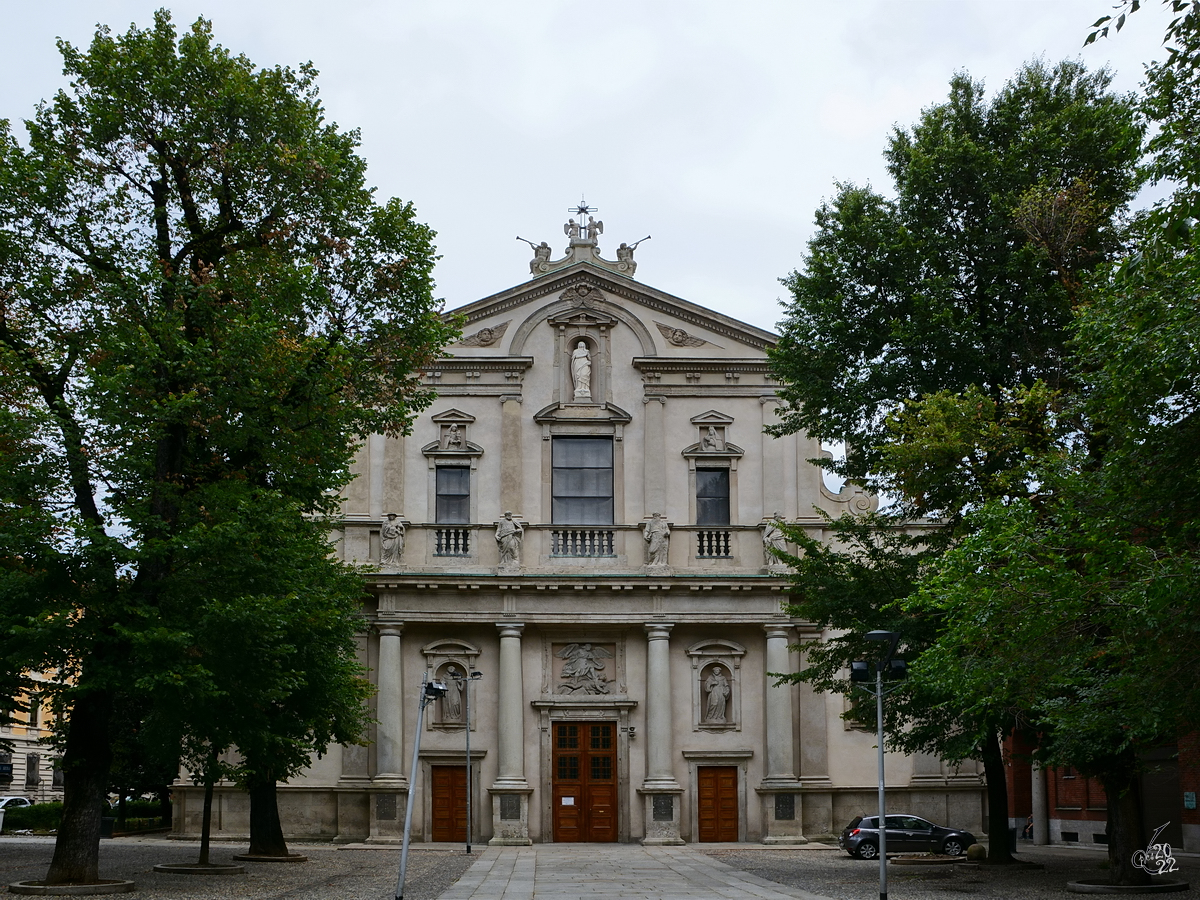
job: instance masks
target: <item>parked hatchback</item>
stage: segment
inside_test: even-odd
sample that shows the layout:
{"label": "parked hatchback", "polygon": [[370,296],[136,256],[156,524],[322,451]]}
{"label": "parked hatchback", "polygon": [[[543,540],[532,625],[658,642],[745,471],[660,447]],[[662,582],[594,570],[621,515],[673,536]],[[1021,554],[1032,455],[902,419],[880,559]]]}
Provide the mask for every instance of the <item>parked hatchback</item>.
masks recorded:
{"label": "parked hatchback", "polygon": [[[929,852],[957,856],[964,854],[967,848],[976,842],[975,837],[969,832],[937,825],[919,817],[901,814],[886,815],[886,849],[888,853],[922,853]],[[854,818],[839,837],[839,847],[857,858],[866,859],[879,858],[879,837],[878,816],[864,817],[859,816]]]}
{"label": "parked hatchback", "polygon": [[5,796],[0,798],[0,810],[9,809],[13,809],[19,807],[26,807],[32,805],[28,799],[22,796]]}

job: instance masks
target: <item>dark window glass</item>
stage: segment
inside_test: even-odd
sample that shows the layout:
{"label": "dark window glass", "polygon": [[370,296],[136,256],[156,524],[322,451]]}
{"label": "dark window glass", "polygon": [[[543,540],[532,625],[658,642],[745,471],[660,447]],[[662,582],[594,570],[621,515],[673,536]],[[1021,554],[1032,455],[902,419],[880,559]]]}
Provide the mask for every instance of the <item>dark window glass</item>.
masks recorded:
{"label": "dark window glass", "polygon": [[437,466],[436,471],[436,524],[467,524],[470,520],[470,468],[466,466]]}
{"label": "dark window glass", "polygon": [[569,749],[578,748],[579,744],[578,735],[578,726],[570,725],[560,725],[557,730],[558,734],[558,747],[561,749]]}
{"label": "dark window glass", "polygon": [[579,525],[607,525],[614,523],[613,480],[613,443],[611,438],[585,438],[564,437],[552,439],[552,522],[556,524]]}
{"label": "dark window glass", "polygon": [[729,487],[729,468],[696,468],[697,525],[721,526],[730,525]]}
{"label": "dark window glass", "polygon": [[64,776],[58,761],[55,761],[53,770],[52,771],[52,787],[55,789],[62,789],[64,786]]}
{"label": "dark window glass", "polygon": [[37,787],[40,783],[40,754],[32,753],[27,755],[25,786],[27,789]]}
{"label": "dark window glass", "polygon": [[577,780],[579,777],[579,756],[560,756],[558,759],[558,778],[561,780]]}
{"label": "dark window glass", "polygon": [[590,758],[591,768],[590,779],[594,781],[612,780],[612,756],[605,755]]}

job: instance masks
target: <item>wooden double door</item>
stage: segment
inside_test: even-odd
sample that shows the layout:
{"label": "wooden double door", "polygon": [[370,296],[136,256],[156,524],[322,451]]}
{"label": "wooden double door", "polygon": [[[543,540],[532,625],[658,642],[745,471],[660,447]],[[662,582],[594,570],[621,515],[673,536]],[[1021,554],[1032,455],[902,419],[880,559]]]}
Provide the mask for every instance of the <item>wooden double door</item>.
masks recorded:
{"label": "wooden double door", "polygon": [[552,777],[553,833],[555,842],[615,842],[618,836],[616,726],[614,722],[594,723],[553,723]]}
{"label": "wooden double door", "polygon": [[435,765],[431,766],[432,840],[439,842],[465,842],[467,827],[467,779],[465,766]]}
{"label": "wooden double door", "polygon": [[738,766],[700,766],[697,771],[698,793],[697,813],[699,842],[735,842],[739,840],[738,831]]}

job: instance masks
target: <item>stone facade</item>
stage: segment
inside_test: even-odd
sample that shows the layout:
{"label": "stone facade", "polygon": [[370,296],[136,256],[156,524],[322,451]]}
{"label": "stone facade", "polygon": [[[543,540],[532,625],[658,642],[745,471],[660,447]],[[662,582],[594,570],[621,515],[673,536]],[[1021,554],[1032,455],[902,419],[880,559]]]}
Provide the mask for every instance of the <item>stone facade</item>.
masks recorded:
{"label": "stone facade", "polygon": [[[874,735],[845,728],[841,701],[800,686],[777,686],[769,673],[797,670],[806,642],[822,639],[819,629],[783,615],[780,567],[765,547],[783,545],[772,523],[781,518],[823,538],[821,515],[866,511],[875,500],[854,489],[831,493],[810,460],[821,452],[806,436],[768,437],[778,403],[766,356],[774,335],[633,280],[633,245],[605,261],[596,245],[604,225],[581,218],[565,227],[570,245],[561,260],[535,243],[530,281],[456,310],[466,318],[462,338],[426,375],[439,397],[404,439],[372,437],[361,448],[337,546],[343,559],[375,567],[361,653],[378,687],[369,747],[336,748],[280,792],[286,832],[346,841],[399,839],[408,789],[415,787],[414,840],[446,839],[461,830],[466,729],[471,728],[474,838],[505,844],[566,840],[605,840],[674,843],[721,839],[794,844],[829,834],[876,805]],[[894,808],[981,830],[983,786],[975,768],[954,773],[935,759],[888,757]],[[445,679],[450,669],[483,672],[468,696],[439,700],[425,711],[417,785],[407,783],[422,676]],[[222,800],[219,833],[246,833],[245,803],[232,795]],[[178,830],[198,829],[199,792],[181,785]]]}

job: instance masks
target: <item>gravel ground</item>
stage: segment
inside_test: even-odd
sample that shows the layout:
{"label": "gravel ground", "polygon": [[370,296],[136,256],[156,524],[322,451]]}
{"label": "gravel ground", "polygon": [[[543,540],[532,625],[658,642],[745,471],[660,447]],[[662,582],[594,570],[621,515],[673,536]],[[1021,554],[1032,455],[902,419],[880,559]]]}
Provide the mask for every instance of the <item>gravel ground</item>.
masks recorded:
{"label": "gravel ground", "polygon": [[[1040,864],[1043,868],[988,867],[962,863],[932,867],[905,867],[888,865],[888,896],[894,900],[939,900],[959,896],[982,898],[1057,898],[1075,897],[1064,889],[1070,881],[1104,879],[1106,858],[1102,851],[1066,848],[1025,846],[1017,854],[1021,860]],[[854,859],[840,851],[796,850],[738,850],[708,850],[708,854],[732,867],[781,884],[799,888],[838,900],[879,900],[879,863]],[[1200,899],[1200,857],[1177,857],[1180,871],[1169,877],[1190,882],[1191,890],[1164,895],[1182,900]]]}
{"label": "gravel ground", "polygon": [[[152,872],[154,864],[196,862],[199,845],[174,841],[119,839],[101,841],[100,877],[134,879],[138,889],[130,896],[147,900],[212,900],[286,898],[290,900],[390,900],[394,897],[400,850],[362,850],[336,849],[328,845],[289,844],[290,851],[308,856],[306,863],[245,863],[246,875],[177,875]],[[469,857],[462,851],[410,849],[404,900],[433,900],[454,883],[478,857],[482,847]],[[45,838],[0,838],[0,885],[43,878],[53,851],[53,842]],[[235,853],[245,852],[244,844],[213,844],[211,862],[229,863]]]}

